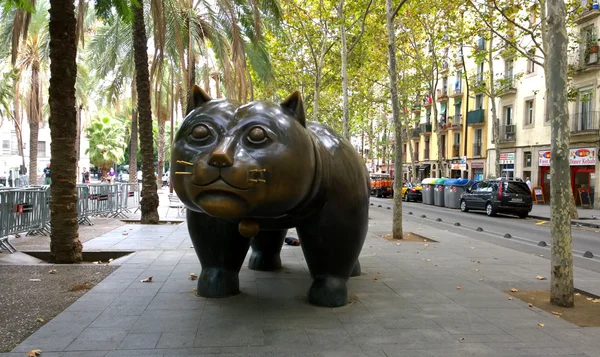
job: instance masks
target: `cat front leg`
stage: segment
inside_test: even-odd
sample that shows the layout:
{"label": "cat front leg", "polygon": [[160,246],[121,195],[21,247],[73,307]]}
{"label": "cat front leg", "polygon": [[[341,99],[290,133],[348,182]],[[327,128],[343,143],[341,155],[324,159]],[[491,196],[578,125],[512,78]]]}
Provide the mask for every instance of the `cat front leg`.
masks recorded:
{"label": "cat front leg", "polygon": [[210,298],[221,298],[235,295],[239,293],[239,272],[250,245],[250,240],[240,235],[237,224],[221,219],[212,217],[202,213],[192,211],[188,209],[187,214],[188,229],[194,248],[202,266],[202,270],[198,279],[197,292],[199,296]]}
{"label": "cat front leg", "polygon": [[284,240],[288,230],[284,229],[285,230],[273,230],[261,231],[253,238],[251,243],[252,251],[248,265],[249,269],[261,271],[274,271],[282,268],[280,254]]}

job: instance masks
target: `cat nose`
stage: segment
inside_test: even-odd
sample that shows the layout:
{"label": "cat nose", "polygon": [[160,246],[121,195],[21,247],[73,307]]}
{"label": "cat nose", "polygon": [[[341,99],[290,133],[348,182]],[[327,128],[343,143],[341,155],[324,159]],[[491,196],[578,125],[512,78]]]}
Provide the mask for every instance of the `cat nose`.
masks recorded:
{"label": "cat nose", "polygon": [[209,165],[216,167],[229,167],[233,165],[233,151],[234,145],[232,145],[233,137],[227,136],[220,142],[211,155],[209,159]]}

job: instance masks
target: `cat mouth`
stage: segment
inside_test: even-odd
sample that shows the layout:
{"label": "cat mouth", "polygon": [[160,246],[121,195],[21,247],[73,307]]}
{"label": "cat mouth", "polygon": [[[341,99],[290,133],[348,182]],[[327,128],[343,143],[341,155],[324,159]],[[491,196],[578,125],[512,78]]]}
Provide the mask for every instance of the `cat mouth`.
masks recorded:
{"label": "cat mouth", "polygon": [[220,176],[218,176],[218,177],[211,181],[205,184],[199,185],[201,184],[196,184],[194,183],[195,186],[201,187],[205,187],[207,188],[213,186],[221,186],[225,185],[240,191],[248,191],[252,188],[243,188],[233,185],[226,181]]}

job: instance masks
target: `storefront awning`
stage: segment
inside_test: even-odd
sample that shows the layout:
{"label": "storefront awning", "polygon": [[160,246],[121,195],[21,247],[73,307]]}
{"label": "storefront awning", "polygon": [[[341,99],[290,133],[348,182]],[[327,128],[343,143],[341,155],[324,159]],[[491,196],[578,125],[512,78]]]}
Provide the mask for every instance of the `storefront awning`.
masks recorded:
{"label": "storefront awning", "polygon": [[429,169],[430,165],[429,164],[426,164],[422,165],[419,169],[419,171],[424,171],[428,169]]}

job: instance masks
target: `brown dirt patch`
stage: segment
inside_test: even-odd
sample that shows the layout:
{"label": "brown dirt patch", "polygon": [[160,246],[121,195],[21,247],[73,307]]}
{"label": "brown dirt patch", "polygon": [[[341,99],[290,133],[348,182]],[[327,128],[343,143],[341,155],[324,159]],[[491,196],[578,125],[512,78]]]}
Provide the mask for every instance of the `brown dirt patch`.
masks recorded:
{"label": "brown dirt patch", "polygon": [[402,240],[393,239],[392,234],[388,234],[382,235],[380,236],[385,239],[390,241],[411,242],[419,242],[421,243],[426,242],[430,242],[437,243],[437,241],[412,232],[404,232]]}
{"label": "brown dirt patch", "polygon": [[542,310],[564,319],[581,327],[600,327],[600,299],[588,296],[576,292],[575,297],[575,308],[563,308],[550,304],[550,292],[546,290],[526,290],[517,292],[505,291],[507,293]]}

